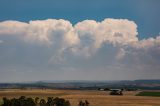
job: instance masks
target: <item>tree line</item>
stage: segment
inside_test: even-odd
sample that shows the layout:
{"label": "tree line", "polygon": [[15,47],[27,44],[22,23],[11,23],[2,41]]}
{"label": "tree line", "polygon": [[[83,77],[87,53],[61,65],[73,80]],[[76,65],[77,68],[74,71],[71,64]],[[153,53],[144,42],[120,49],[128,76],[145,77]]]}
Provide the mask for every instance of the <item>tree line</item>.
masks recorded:
{"label": "tree line", "polygon": [[[55,97],[57,98],[49,97],[48,96],[47,100],[43,99],[38,98],[40,97],[33,98],[35,99],[31,98],[28,98],[24,96],[20,96],[22,97],[9,99],[5,97],[3,99],[3,104],[0,106],[71,106],[70,102],[69,101],[64,99],[65,98],[61,98]],[[84,101],[79,101],[79,102],[78,106],[89,106],[89,102],[86,100]]]}

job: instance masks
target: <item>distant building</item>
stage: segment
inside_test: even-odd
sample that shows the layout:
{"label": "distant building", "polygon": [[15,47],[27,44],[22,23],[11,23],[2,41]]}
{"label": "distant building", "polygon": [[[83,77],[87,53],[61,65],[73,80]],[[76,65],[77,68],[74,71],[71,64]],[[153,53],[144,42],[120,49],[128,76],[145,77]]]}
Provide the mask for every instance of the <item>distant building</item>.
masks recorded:
{"label": "distant building", "polygon": [[111,93],[110,91],[110,95],[123,95],[122,91],[123,93],[123,89],[110,89]]}

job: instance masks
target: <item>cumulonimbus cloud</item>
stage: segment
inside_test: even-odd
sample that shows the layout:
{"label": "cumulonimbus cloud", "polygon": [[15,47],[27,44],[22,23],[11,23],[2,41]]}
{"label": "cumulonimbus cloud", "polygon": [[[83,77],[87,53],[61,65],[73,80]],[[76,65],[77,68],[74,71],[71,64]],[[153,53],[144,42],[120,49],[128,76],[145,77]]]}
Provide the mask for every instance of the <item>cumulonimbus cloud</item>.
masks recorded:
{"label": "cumulonimbus cloud", "polygon": [[52,19],[48,19],[46,20],[42,20],[30,21],[29,23],[16,21],[8,21],[0,22],[0,36],[6,35],[17,36],[21,37],[24,41],[31,43],[40,43],[53,46],[54,45],[59,46],[61,51],[66,50],[64,49],[69,49],[73,52],[78,53],[82,53],[90,55],[90,53],[95,51],[103,45],[103,44],[108,43],[115,45],[131,45],[132,47],[139,48],[146,48],[159,44],[160,40],[158,36],[156,39],[152,38],[141,40],[139,41],[137,36],[138,34],[137,30],[137,26],[134,21],[130,21],[126,19],[106,19],[101,22],[97,22],[93,20],[85,20],[81,22],[79,22],[73,26],[69,21],[61,19],[60,20]]}
{"label": "cumulonimbus cloud", "polygon": [[[61,19],[57,20],[56,19],[38,20],[28,22],[10,21],[6,21],[0,22],[0,64],[2,70],[8,70],[8,67],[11,67],[10,70],[14,67],[20,67],[19,71],[20,70],[57,70],[61,67],[66,67],[62,69],[75,69],[74,73],[78,72],[75,70],[92,70],[98,68],[95,70],[103,70],[102,74],[109,70],[113,72],[122,72],[126,70],[132,70],[138,78],[139,72],[143,72],[147,70],[155,69],[155,74],[151,77],[158,76],[160,68],[160,37],[159,35],[155,38],[150,37],[150,38],[139,40],[138,35],[137,27],[136,22],[125,19],[112,19],[108,18],[100,22],[93,20],[85,20],[74,25],[72,25],[69,21]],[[94,71],[95,74],[98,71]],[[145,74],[149,76],[149,74]],[[63,62],[68,61],[65,63]],[[39,69],[36,68],[39,67]]]}

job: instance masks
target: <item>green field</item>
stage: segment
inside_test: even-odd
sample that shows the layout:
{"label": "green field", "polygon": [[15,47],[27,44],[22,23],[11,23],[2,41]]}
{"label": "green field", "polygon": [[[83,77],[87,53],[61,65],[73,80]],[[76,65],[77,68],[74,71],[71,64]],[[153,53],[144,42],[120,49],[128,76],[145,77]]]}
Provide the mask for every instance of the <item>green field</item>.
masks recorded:
{"label": "green field", "polygon": [[160,92],[154,92],[148,91],[144,91],[139,93],[135,96],[147,96],[160,97]]}

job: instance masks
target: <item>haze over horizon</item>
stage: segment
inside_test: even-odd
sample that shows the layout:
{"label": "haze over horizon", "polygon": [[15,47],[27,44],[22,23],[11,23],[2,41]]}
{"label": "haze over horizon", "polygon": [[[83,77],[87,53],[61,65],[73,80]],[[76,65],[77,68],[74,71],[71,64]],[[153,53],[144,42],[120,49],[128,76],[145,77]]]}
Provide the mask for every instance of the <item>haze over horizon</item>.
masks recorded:
{"label": "haze over horizon", "polygon": [[117,1],[113,0],[68,0],[67,2],[64,0],[27,0],[29,1],[21,0],[0,0],[0,75],[0,82],[17,82],[30,81],[53,80],[125,80],[148,79],[160,79],[160,12],[159,14],[160,6],[160,0],[136,0],[132,1],[128,0]]}

